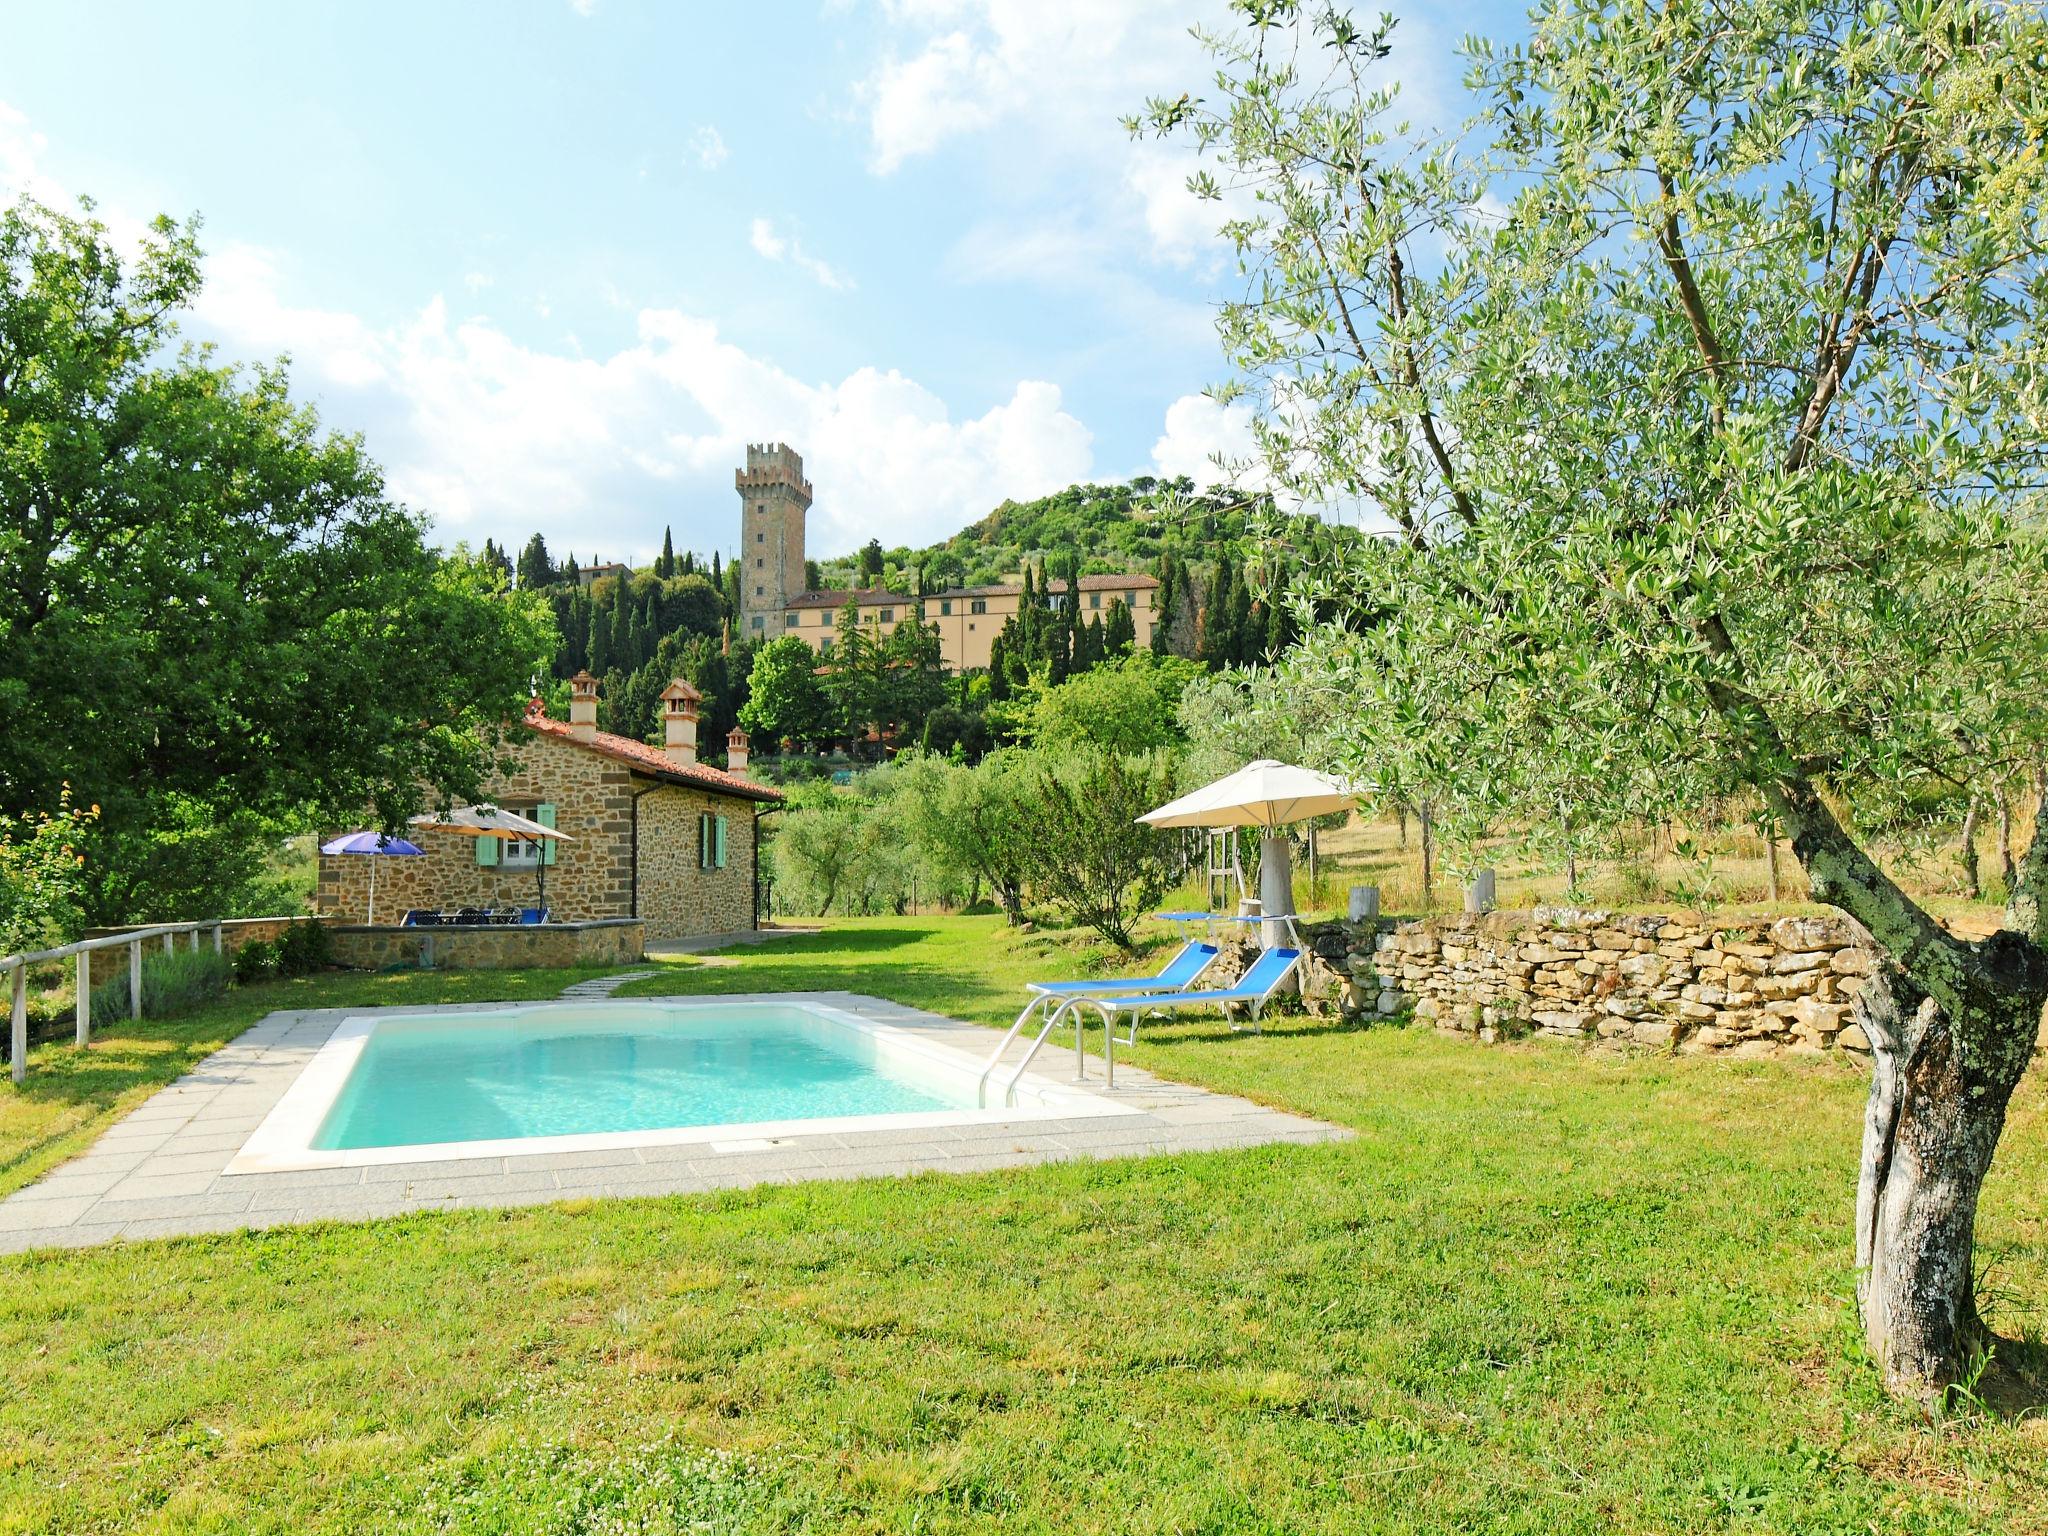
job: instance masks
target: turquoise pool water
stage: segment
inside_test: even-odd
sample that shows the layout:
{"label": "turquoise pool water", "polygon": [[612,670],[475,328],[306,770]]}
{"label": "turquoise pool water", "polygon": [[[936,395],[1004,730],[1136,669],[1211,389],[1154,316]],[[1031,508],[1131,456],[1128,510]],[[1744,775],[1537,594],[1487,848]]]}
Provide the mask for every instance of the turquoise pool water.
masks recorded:
{"label": "turquoise pool water", "polygon": [[782,1004],[682,1008],[615,1005],[604,1008],[547,1007],[458,1019],[393,1017],[379,1020],[311,1145],[329,1150],[929,1111],[972,1106],[973,1083],[881,1047],[868,1032],[811,1010]]}

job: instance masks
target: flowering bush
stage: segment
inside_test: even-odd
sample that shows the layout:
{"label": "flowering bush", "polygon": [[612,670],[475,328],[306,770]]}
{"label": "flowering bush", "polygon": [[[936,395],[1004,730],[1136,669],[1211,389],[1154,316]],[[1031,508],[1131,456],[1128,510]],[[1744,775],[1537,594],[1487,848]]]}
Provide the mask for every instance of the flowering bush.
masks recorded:
{"label": "flowering bush", "polygon": [[87,826],[99,816],[99,807],[73,808],[68,785],[61,791],[58,811],[17,818],[0,814],[0,953],[10,953],[63,941],[80,927],[84,856],[80,849]]}

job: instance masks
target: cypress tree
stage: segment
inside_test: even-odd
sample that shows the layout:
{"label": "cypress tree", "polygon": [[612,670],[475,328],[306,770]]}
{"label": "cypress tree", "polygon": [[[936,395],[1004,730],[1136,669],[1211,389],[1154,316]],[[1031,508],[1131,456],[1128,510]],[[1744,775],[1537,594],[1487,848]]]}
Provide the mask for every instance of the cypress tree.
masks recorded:
{"label": "cypress tree", "polygon": [[1129,655],[1134,647],[1136,637],[1135,624],[1128,608],[1120,598],[1112,601],[1107,617],[1102,624],[1102,644],[1104,659]]}
{"label": "cypress tree", "polygon": [[663,548],[656,564],[656,575],[665,580],[675,575],[675,558],[673,549],[672,530],[665,525]]}
{"label": "cypress tree", "polygon": [[586,640],[583,666],[595,676],[602,677],[607,671],[612,652],[609,615],[593,603],[588,610]]}

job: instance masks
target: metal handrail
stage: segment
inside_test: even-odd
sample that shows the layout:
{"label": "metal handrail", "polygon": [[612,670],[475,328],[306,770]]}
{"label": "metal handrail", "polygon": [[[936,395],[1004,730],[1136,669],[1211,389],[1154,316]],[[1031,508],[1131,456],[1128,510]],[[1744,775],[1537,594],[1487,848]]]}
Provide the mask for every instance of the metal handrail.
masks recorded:
{"label": "metal handrail", "polygon": [[76,1044],[88,1044],[90,1031],[91,953],[104,949],[128,946],[131,1019],[141,1019],[142,945],[160,936],[166,953],[173,952],[176,935],[191,933],[193,951],[199,949],[199,932],[211,930],[215,953],[221,953],[224,918],[198,921],[150,925],[51,948],[0,957],[0,976],[12,972],[10,1022],[10,1077],[17,1085],[25,1080],[27,1049],[26,977],[29,966],[77,956]]}

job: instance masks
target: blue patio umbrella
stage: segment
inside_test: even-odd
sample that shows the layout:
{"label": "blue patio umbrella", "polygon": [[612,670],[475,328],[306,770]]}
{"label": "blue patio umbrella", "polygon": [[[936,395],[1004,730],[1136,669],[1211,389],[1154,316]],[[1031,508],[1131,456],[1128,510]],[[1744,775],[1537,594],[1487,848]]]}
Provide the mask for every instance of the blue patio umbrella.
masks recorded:
{"label": "blue patio umbrella", "polygon": [[325,855],[358,854],[372,856],[366,924],[374,925],[374,908],[377,856],[423,856],[427,851],[405,839],[387,836],[372,829],[342,835],[320,846],[320,852]]}

